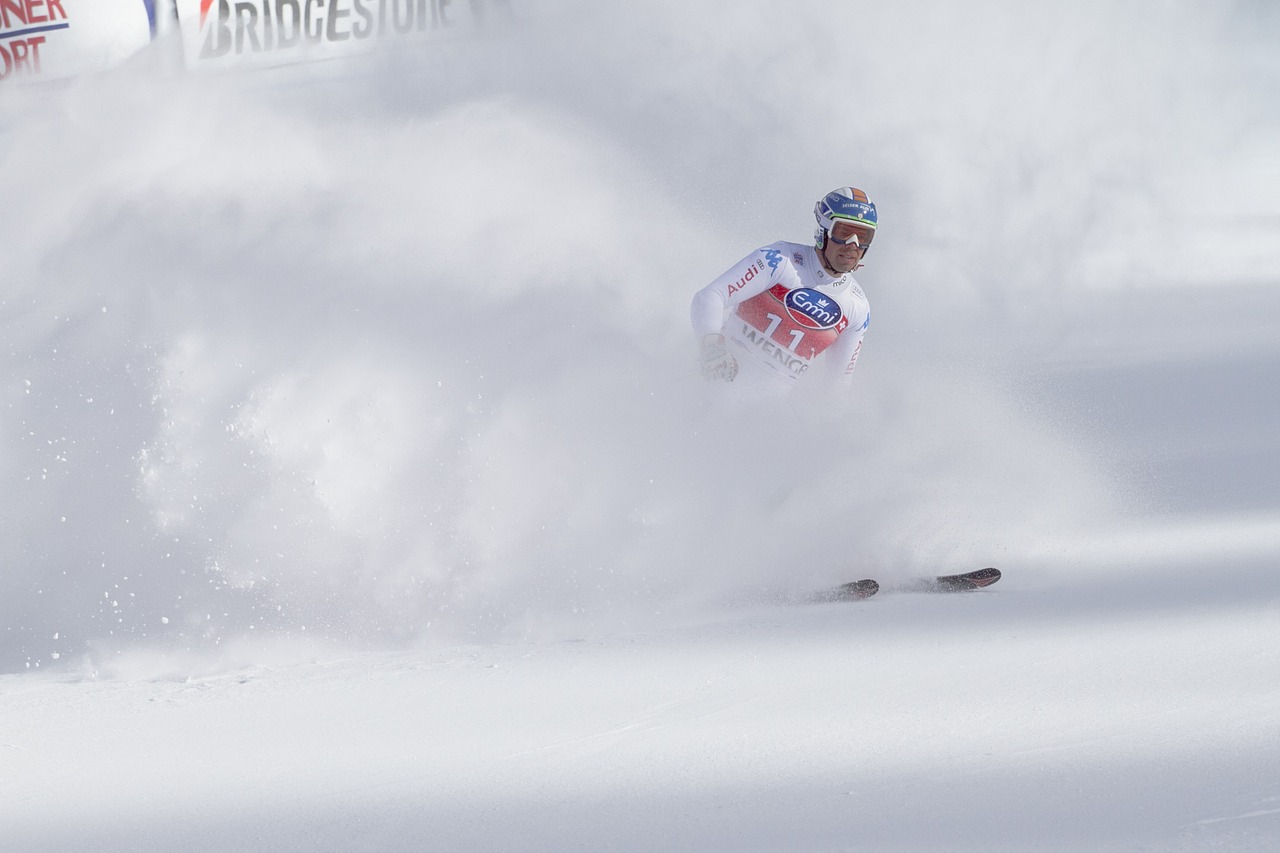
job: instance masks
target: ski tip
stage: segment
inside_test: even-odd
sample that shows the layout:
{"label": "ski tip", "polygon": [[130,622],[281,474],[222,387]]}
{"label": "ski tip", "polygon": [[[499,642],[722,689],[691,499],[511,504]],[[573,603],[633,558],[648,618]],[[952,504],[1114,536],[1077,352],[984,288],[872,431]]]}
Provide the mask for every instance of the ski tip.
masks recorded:
{"label": "ski tip", "polygon": [[835,601],[853,601],[866,599],[876,594],[880,588],[879,583],[872,579],[863,579],[843,584],[833,590],[828,600]]}
{"label": "ski tip", "polygon": [[949,590],[964,591],[980,589],[991,585],[999,581],[1002,576],[1000,570],[994,567],[987,567],[982,569],[961,574],[940,577],[936,579],[939,586]]}
{"label": "ski tip", "polygon": [[994,567],[989,567],[977,570],[968,574],[967,578],[978,587],[987,586],[998,581],[1002,576],[1000,570]]}

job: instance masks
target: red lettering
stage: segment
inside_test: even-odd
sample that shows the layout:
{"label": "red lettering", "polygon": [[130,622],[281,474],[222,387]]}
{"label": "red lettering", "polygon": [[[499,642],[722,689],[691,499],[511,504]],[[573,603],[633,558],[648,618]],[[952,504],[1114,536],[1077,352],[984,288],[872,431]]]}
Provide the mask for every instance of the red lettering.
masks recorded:
{"label": "red lettering", "polygon": [[855,348],[851,358],[845,369],[845,374],[851,374],[854,372],[862,344],[862,341],[859,341]]}
{"label": "red lettering", "polygon": [[735,283],[729,286],[728,293],[730,295],[741,289],[754,278],[758,271],[757,266],[753,265],[742,278]]}
{"label": "red lettering", "polygon": [[68,19],[63,4],[63,0],[0,0],[0,29],[12,29],[23,25],[45,23],[59,18],[63,20]]}
{"label": "red lettering", "polygon": [[13,28],[15,19],[18,24],[27,24],[26,8],[21,0],[0,0],[0,26],[6,29]]}
{"label": "red lettering", "polygon": [[39,47],[45,43],[45,39],[42,35],[30,38],[10,41],[7,47],[0,43],[0,79],[6,78],[12,73],[28,72],[36,74],[40,73],[40,60]]}

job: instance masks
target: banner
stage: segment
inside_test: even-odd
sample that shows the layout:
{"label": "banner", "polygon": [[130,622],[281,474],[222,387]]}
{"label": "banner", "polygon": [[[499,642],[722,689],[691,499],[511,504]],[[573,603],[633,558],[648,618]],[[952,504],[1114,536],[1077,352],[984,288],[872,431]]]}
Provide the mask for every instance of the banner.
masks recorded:
{"label": "banner", "polygon": [[22,80],[57,79],[106,69],[119,64],[149,44],[152,36],[152,5],[144,0],[0,0],[0,85]]}
{"label": "banner", "polygon": [[344,57],[372,52],[388,40],[472,32],[484,25],[488,16],[510,17],[509,0],[176,0],[187,67],[267,66]]}

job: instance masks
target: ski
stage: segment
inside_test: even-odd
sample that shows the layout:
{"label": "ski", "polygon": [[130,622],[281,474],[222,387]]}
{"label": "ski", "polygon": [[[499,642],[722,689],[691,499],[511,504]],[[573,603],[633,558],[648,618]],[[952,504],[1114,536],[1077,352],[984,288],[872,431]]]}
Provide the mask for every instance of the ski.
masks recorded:
{"label": "ski", "polygon": [[[994,566],[981,569],[963,573],[914,579],[901,584],[887,587],[890,591],[911,592],[963,592],[985,588],[997,582],[1003,576]],[[881,585],[870,578],[847,583],[815,595],[813,600],[820,602],[858,601],[871,597],[881,590]]]}
{"label": "ski", "polygon": [[880,588],[879,583],[872,579],[864,579],[846,583],[820,594],[816,597],[818,601],[854,601],[866,599],[876,594]]}
{"label": "ski", "polygon": [[984,588],[993,584],[1000,580],[1002,574],[998,568],[988,567],[973,571],[959,574],[941,576],[916,582],[923,584],[924,591],[948,592],[969,591]]}

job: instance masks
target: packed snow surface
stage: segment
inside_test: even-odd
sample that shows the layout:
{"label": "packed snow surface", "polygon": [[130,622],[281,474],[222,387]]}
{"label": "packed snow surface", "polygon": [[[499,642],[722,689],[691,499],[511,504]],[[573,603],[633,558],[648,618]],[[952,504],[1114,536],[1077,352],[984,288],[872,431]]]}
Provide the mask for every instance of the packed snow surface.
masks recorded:
{"label": "packed snow surface", "polygon": [[[6,85],[0,105],[0,483],[0,851],[483,850],[1280,850],[1280,118],[1280,14],[1267,3],[692,3],[603,4],[517,1],[465,37],[395,45],[372,57],[257,71],[183,72],[171,38],[114,72],[47,86]],[[873,316],[852,389],[837,398],[815,386],[777,401],[703,383],[686,315],[692,293],[754,247],[809,236],[815,199],[846,183],[867,189],[882,227],[860,273]],[[806,594],[861,576],[893,581],[986,565],[1006,571],[994,588],[960,596],[889,592],[855,604],[804,604]]]}

